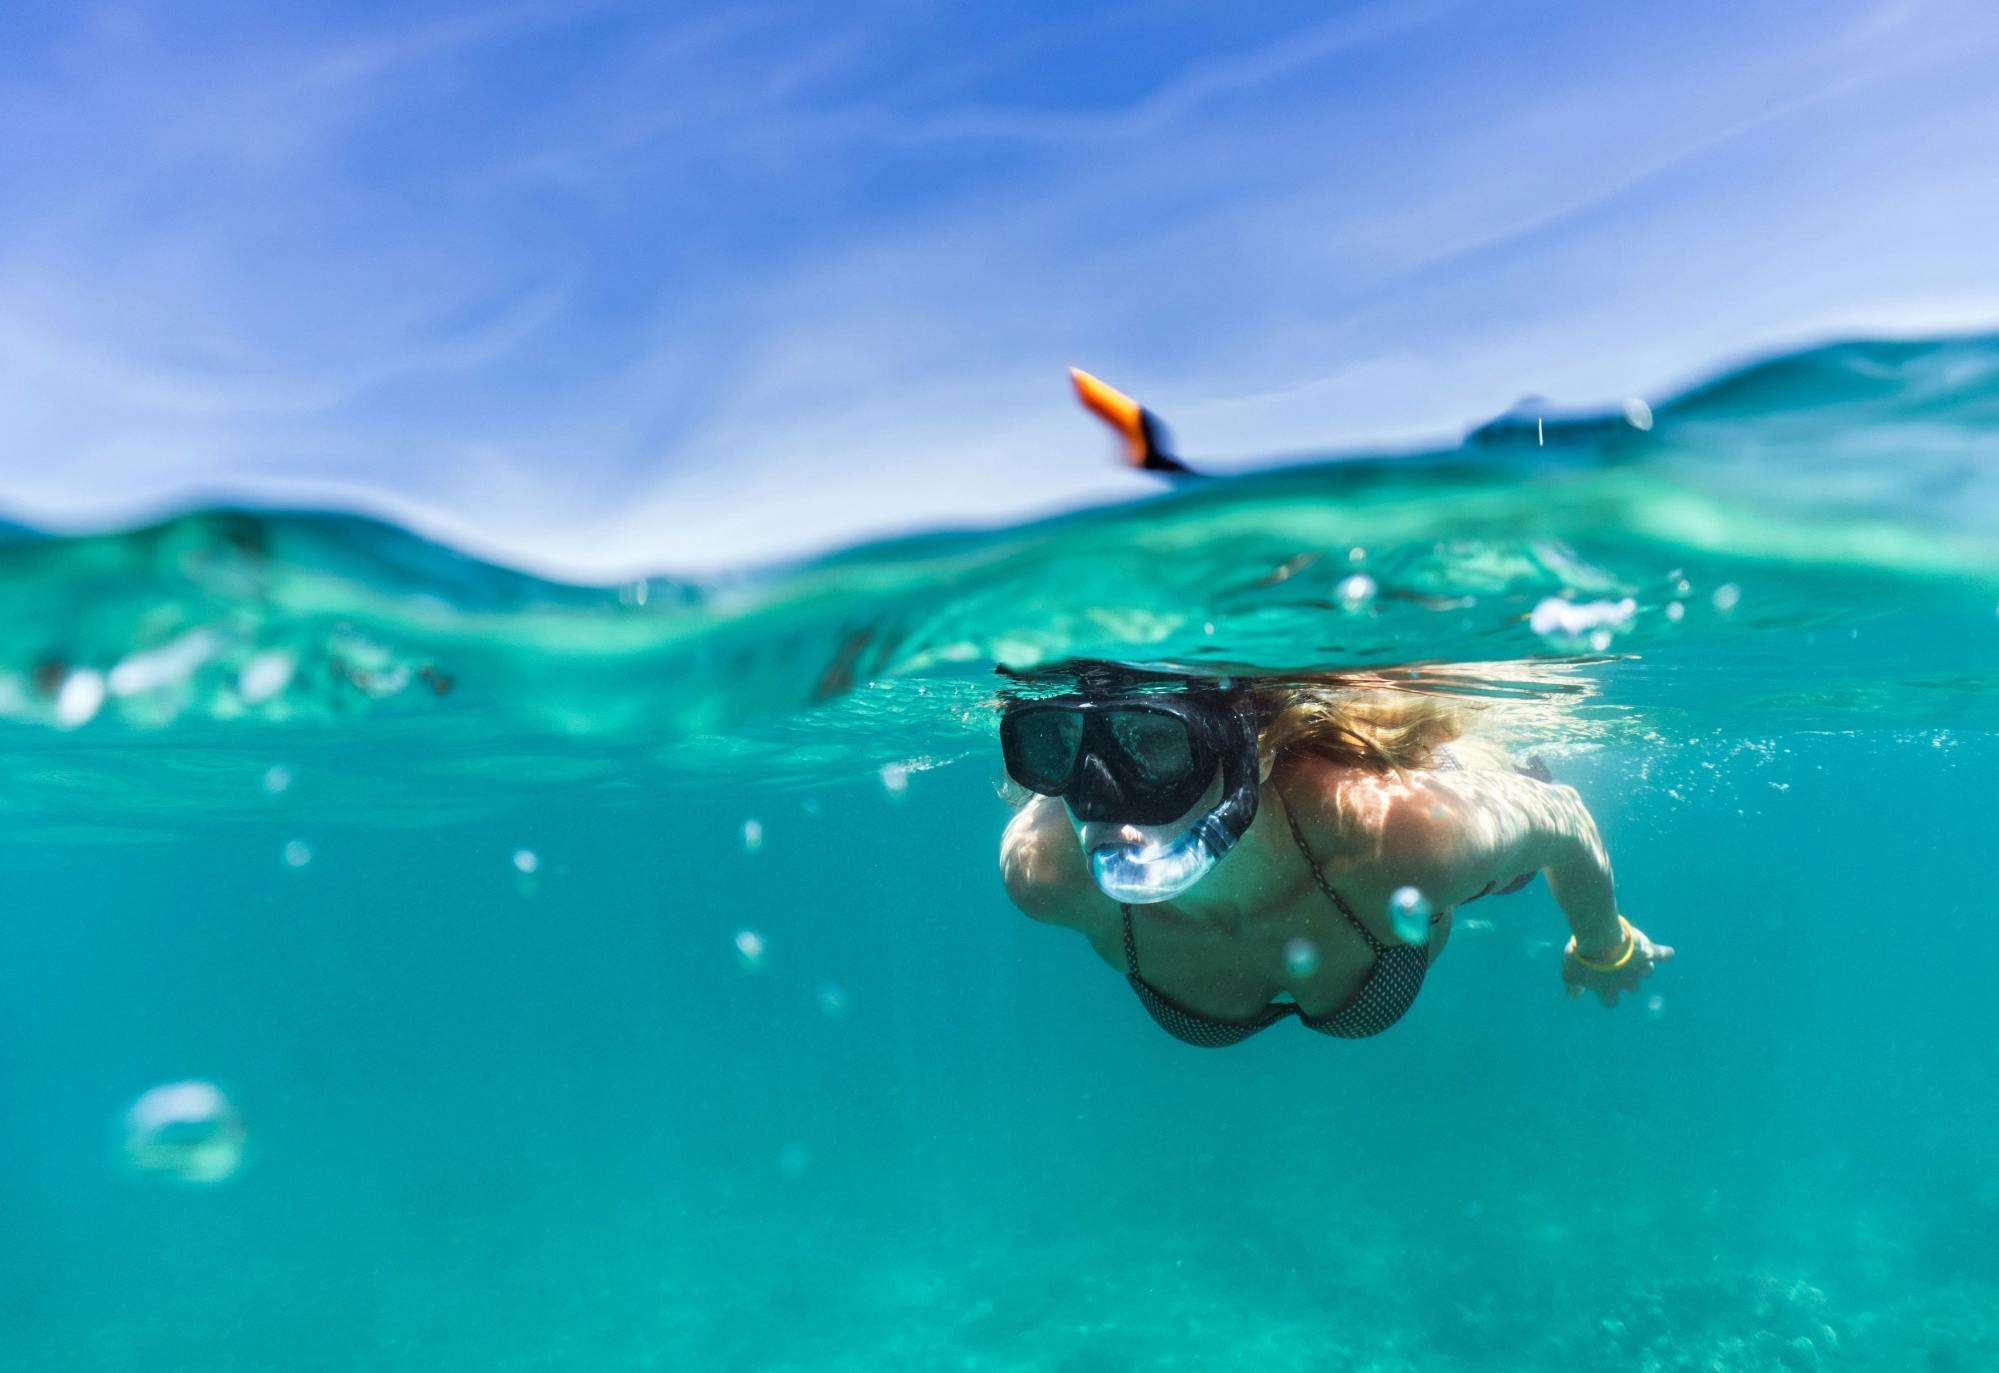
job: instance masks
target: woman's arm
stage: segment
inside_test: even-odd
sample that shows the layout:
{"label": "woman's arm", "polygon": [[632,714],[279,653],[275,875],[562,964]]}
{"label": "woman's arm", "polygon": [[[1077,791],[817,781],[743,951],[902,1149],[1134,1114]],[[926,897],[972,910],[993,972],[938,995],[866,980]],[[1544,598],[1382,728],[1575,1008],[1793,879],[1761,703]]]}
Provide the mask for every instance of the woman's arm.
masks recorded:
{"label": "woman's arm", "polygon": [[[1575,789],[1497,770],[1416,773],[1404,780],[1381,776],[1324,778],[1333,788],[1319,814],[1342,828],[1351,852],[1372,840],[1374,885],[1415,885],[1438,906],[1455,905],[1521,873],[1542,871],[1574,937],[1564,957],[1563,976],[1572,996],[1590,988],[1609,1005],[1674,951],[1654,944],[1619,915],[1611,865],[1595,821]],[[1383,891],[1363,893],[1363,899],[1386,900]]]}
{"label": "woman's arm", "polygon": [[1571,998],[1592,989],[1606,1006],[1614,1006],[1621,992],[1634,991],[1656,964],[1673,958],[1673,948],[1656,945],[1619,913],[1611,864],[1595,820],[1574,788],[1511,774],[1450,774],[1449,789],[1469,784],[1482,815],[1466,815],[1464,803],[1440,809],[1434,802],[1425,810],[1430,817],[1447,819],[1456,811],[1468,858],[1482,858],[1484,865],[1518,863],[1511,871],[1542,871],[1573,935],[1563,955],[1562,977]]}
{"label": "woman's arm", "polygon": [[1542,871],[1571,930],[1576,949],[1587,959],[1613,958],[1625,945],[1624,931],[1619,919],[1611,864],[1594,819],[1573,787],[1518,778],[1526,794],[1513,802],[1526,810],[1530,836],[1523,871]]}
{"label": "woman's arm", "polygon": [[1584,953],[1615,950],[1622,942],[1610,862],[1595,823],[1576,790],[1509,772],[1482,770],[1414,773],[1404,779],[1372,774],[1326,772],[1333,796],[1314,786],[1305,793],[1320,805],[1299,807],[1301,819],[1338,827],[1332,842],[1349,853],[1372,847],[1373,869],[1379,883],[1417,886],[1435,905],[1455,905],[1523,873],[1543,871]]}

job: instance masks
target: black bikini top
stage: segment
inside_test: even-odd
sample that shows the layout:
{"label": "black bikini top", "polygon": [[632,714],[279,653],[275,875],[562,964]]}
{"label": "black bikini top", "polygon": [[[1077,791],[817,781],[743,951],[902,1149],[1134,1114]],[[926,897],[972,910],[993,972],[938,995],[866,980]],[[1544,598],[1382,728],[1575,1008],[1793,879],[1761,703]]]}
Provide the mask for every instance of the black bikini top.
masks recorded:
{"label": "black bikini top", "polygon": [[[1364,1038],[1387,1030],[1407,1012],[1421,988],[1429,962],[1427,941],[1422,944],[1383,944],[1328,882],[1287,805],[1286,814],[1294,838],[1318,886],[1337,911],[1366,941],[1376,956],[1370,974],[1352,1000],[1330,1016],[1315,1019],[1293,1003],[1272,1003],[1248,1021],[1218,1020],[1181,1007],[1144,981],[1139,972],[1131,906],[1121,906],[1128,981],[1151,1017],[1173,1037],[1199,1047],[1226,1047],[1237,1044],[1295,1014],[1308,1029],[1339,1038]],[[1440,913],[1430,917],[1433,926],[1443,919]]]}

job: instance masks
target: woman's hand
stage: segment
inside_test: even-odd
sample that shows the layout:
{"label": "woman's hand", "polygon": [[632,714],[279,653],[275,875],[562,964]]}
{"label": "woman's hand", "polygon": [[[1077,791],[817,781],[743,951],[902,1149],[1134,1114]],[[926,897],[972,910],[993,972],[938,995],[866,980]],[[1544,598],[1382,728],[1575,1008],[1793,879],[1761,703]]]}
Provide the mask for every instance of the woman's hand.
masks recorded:
{"label": "woman's hand", "polygon": [[1676,952],[1672,947],[1655,944],[1637,927],[1620,918],[1627,943],[1601,959],[1585,959],[1579,955],[1573,938],[1563,954],[1562,979],[1571,998],[1580,996],[1585,989],[1594,991],[1605,1007],[1616,1006],[1620,993],[1637,991],[1642,980],[1650,976],[1657,964],[1671,960]]}

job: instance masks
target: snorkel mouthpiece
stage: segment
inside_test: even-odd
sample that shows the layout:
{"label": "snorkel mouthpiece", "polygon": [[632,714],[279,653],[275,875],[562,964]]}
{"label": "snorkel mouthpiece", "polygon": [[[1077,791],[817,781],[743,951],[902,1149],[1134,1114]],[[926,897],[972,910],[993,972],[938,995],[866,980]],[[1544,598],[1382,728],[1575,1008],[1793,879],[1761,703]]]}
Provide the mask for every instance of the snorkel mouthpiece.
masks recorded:
{"label": "snorkel mouthpiece", "polygon": [[1088,856],[1092,876],[1103,893],[1122,904],[1154,904],[1173,900],[1197,884],[1232,846],[1237,837],[1222,823],[1219,810],[1204,816],[1192,829],[1170,842],[1107,844],[1096,846]]}

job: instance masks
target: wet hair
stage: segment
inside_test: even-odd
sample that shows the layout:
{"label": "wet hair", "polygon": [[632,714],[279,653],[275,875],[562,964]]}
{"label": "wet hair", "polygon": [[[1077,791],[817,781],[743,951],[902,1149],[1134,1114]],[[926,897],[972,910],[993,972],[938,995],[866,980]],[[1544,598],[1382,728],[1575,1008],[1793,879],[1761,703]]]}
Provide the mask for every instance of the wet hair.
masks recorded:
{"label": "wet hair", "polygon": [[1415,771],[1434,766],[1436,750],[1465,734],[1467,703],[1446,696],[1376,683],[1361,684],[1341,679],[1301,682],[1294,679],[1281,684],[1251,685],[1259,713],[1259,747],[1279,762],[1291,754],[1307,754],[1385,772]]}

